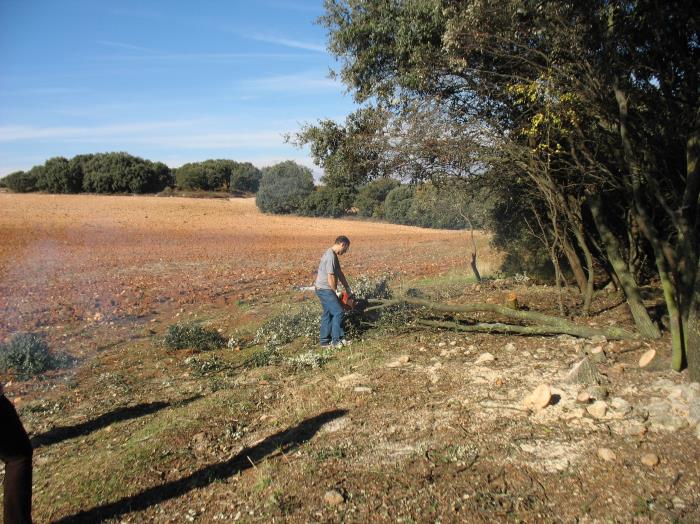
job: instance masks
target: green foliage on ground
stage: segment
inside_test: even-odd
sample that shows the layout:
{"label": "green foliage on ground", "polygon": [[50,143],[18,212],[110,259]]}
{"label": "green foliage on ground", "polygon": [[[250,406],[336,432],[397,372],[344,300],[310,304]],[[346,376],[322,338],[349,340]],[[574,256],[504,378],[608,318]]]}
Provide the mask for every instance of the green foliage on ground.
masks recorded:
{"label": "green foliage on ground", "polygon": [[33,333],[15,333],[7,343],[0,343],[0,371],[5,373],[11,371],[21,380],[25,380],[49,370],[59,368],[62,361],[51,353],[47,344],[43,338]]}
{"label": "green foliage on ground", "polygon": [[[298,306],[289,305],[281,312],[267,319],[256,332],[253,344],[263,346],[248,359],[248,365],[258,367],[283,362],[296,369],[320,367],[332,357],[333,349],[309,349],[318,342],[322,309],[318,301],[313,300]],[[391,294],[388,275],[376,278],[362,277],[353,282],[352,288],[357,298],[370,299],[390,298]],[[355,311],[345,313],[344,328],[347,338],[353,338],[359,335],[366,327],[362,325],[361,313]],[[282,348],[296,341],[300,341],[308,350],[303,354],[292,357],[283,358]]]}
{"label": "green foliage on ground", "polygon": [[285,161],[264,169],[258,192],[256,196],[256,204],[260,210],[264,212],[285,214],[297,212],[301,210],[307,197],[314,192],[313,177],[309,169],[292,161]]}
{"label": "green foliage on ground", "polygon": [[227,341],[217,330],[190,323],[169,325],[163,344],[170,349],[191,349],[197,351],[208,351],[222,348],[227,345]]}

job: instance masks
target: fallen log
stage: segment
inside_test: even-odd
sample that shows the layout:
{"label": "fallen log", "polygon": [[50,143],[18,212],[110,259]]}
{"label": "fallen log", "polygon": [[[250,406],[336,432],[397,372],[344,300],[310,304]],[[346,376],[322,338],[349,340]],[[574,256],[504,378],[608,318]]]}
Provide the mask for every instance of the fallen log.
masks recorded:
{"label": "fallen log", "polygon": [[525,326],[513,324],[480,322],[471,324],[463,324],[456,321],[439,321],[416,318],[416,323],[431,327],[440,327],[462,331],[512,333],[532,335],[543,335],[566,334],[579,337],[588,338],[595,336],[603,336],[610,340],[637,339],[639,335],[617,327],[597,328],[575,324],[559,317],[552,316],[537,312],[517,310],[497,304],[478,303],[462,304],[446,304],[436,303],[421,299],[407,297],[398,299],[372,299],[367,302],[371,305],[364,311],[369,312],[383,309],[391,306],[406,305],[421,307],[428,310],[443,313],[494,313],[507,318],[535,324],[534,326]]}

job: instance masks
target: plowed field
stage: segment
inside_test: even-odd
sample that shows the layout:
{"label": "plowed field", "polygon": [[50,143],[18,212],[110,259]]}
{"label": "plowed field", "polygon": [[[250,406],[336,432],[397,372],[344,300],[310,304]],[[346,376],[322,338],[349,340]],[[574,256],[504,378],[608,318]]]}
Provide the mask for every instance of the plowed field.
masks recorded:
{"label": "plowed field", "polygon": [[[55,328],[83,323],[94,329],[103,324],[130,329],[133,323],[171,319],[175,311],[206,305],[223,305],[274,296],[295,286],[310,286],[321,254],[339,233],[351,237],[352,248],[341,260],[348,277],[388,272],[406,275],[434,274],[466,264],[467,237],[464,232],[430,230],[357,220],[334,220],[260,214],[253,199],[199,199],[117,196],[0,194],[0,338],[19,330],[45,330],[50,339],[56,338]],[[486,246],[486,238],[478,237],[479,244]]]}

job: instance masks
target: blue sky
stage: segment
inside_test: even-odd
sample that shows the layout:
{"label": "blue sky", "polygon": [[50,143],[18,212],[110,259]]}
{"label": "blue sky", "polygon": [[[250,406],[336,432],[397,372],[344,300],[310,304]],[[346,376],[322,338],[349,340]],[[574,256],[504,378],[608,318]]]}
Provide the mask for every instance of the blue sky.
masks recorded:
{"label": "blue sky", "polygon": [[176,167],[186,162],[225,157],[263,167],[288,158],[313,167],[307,152],[284,143],[282,135],[320,118],[343,119],[353,108],[352,98],[341,84],[328,78],[328,71],[337,64],[325,50],[326,30],[313,22],[323,13],[322,0],[171,0],[167,1],[27,0],[0,0],[0,176],[41,163],[51,157],[120,150]]}

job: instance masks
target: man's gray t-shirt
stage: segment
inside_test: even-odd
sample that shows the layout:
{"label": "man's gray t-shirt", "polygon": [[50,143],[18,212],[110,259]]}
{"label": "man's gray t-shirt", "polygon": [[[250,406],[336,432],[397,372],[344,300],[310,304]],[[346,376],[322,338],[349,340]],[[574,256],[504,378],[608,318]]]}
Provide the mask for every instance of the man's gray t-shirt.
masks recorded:
{"label": "man's gray t-shirt", "polygon": [[315,287],[318,289],[331,289],[331,288],[328,282],[328,274],[333,274],[337,276],[340,272],[340,264],[337,256],[331,248],[328,248],[321,258],[315,283]]}

